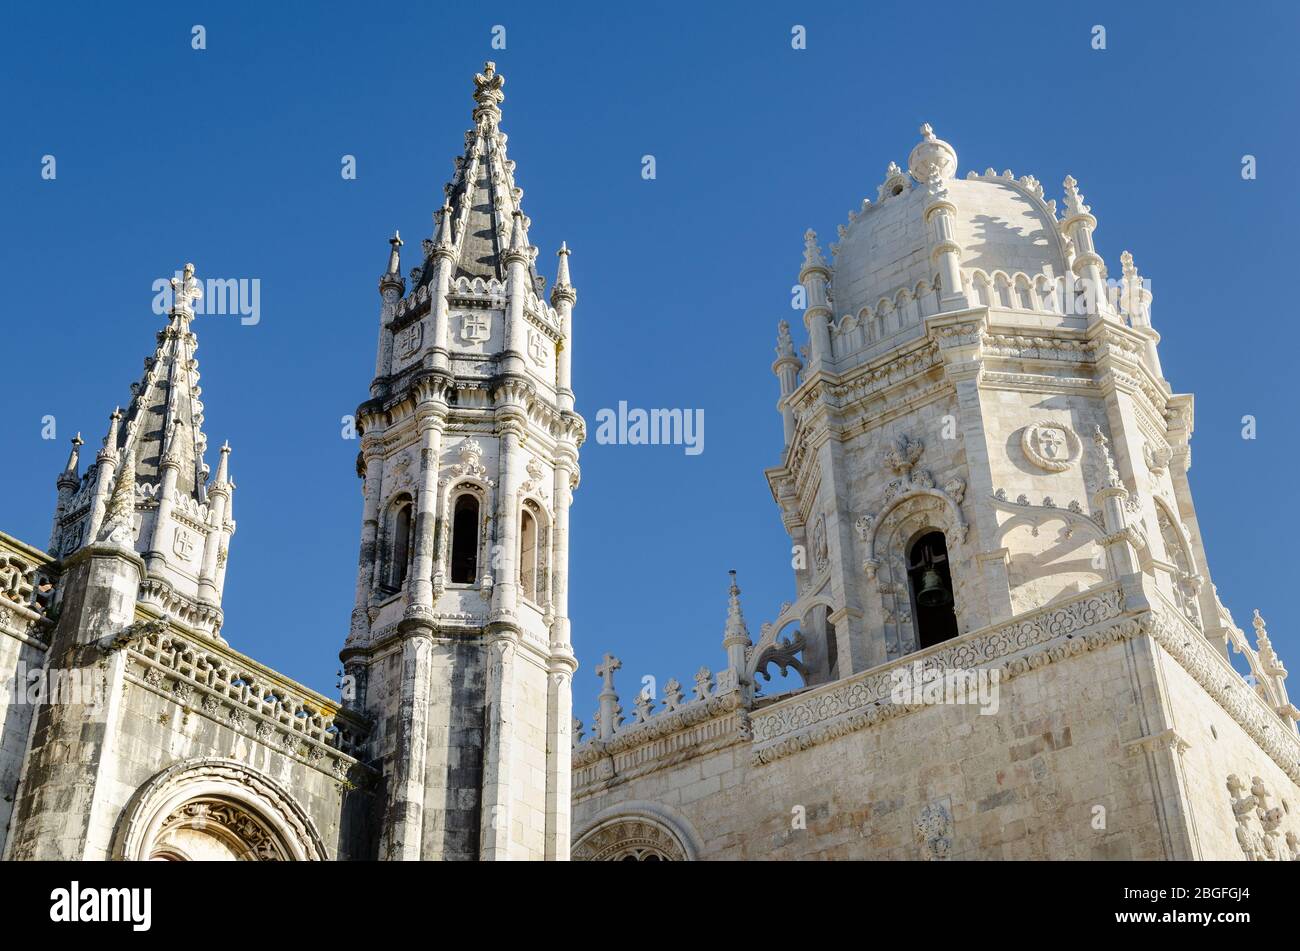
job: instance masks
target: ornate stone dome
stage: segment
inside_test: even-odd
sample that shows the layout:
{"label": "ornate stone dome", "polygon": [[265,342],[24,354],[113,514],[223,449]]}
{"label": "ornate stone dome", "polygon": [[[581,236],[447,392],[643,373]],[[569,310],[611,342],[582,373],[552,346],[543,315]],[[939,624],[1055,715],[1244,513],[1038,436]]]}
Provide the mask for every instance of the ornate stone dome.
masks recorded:
{"label": "ornate stone dome", "polygon": [[965,179],[956,179],[957,153],[924,125],[921,140],[909,156],[909,175],[892,162],[874,202],[865,200],[860,210],[851,214],[848,226],[841,226],[834,252],[831,290],[835,319],[878,312],[882,300],[895,306],[900,296],[913,298],[934,287],[939,268],[932,260],[925,210],[941,192],[955,209],[953,239],[959,247],[962,276],[968,288],[979,278],[990,280],[1000,271],[1013,286],[1021,273],[1032,283],[1042,273],[1056,279],[1067,273],[1067,246],[1057,227],[1055,202],[1044,201],[1042,185],[1030,175],[1015,179],[1010,172],[969,173]]}

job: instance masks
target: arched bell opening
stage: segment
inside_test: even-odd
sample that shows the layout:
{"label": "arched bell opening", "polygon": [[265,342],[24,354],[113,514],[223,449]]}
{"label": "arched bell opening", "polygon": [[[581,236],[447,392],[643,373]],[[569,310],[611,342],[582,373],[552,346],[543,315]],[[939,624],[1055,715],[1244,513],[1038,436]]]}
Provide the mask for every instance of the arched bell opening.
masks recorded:
{"label": "arched bell opening", "polygon": [[952,579],[945,536],[942,532],[931,530],[921,535],[909,546],[907,556],[907,571],[918,649],[925,649],[957,636],[958,632]]}

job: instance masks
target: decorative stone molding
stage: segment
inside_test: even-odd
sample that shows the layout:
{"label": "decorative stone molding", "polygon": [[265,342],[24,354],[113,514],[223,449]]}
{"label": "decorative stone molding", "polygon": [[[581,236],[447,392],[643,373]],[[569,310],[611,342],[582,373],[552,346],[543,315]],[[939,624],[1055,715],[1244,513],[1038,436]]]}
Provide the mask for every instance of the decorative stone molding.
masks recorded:
{"label": "decorative stone molding", "polygon": [[1022,431],[1021,448],[1026,458],[1039,468],[1052,472],[1066,471],[1081,455],[1081,441],[1071,428],[1065,424],[1050,420],[1043,420],[1024,427]]}
{"label": "decorative stone molding", "polygon": [[268,777],[243,763],[215,758],[180,763],[155,775],[133,795],[116,827],[111,854],[116,860],[148,860],[155,855],[169,833],[179,827],[196,827],[221,840],[241,858],[249,860],[328,860],[329,856],[311,818],[289,792]]}
{"label": "decorative stone molding", "polygon": [[[276,737],[280,746],[292,738],[294,751],[315,748],[322,755],[308,764],[358,784],[367,781],[371,772],[358,761],[369,726],[361,719],[221,644],[202,644],[176,634],[164,621],[133,625],[132,634],[124,639],[128,652],[127,680],[173,699],[188,709],[196,706],[206,717],[264,743]],[[217,701],[216,707],[207,701],[209,697]]]}
{"label": "decorative stone molding", "polygon": [[571,851],[571,860],[578,861],[694,861],[699,855],[699,845],[686,820],[657,803],[632,801],[599,813],[585,830],[576,835]]}
{"label": "decorative stone molding", "polygon": [[894,668],[919,662],[927,669],[964,669],[999,666],[1004,681],[1058,659],[1136,635],[1142,627],[1136,620],[1123,618],[1123,598],[1118,586],[1107,586],[1070,601],[1021,616],[1011,622],[979,630],[843,680],[814,689],[750,714],[754,738],[754,762],[761,765],[920,707],[891,703]]}

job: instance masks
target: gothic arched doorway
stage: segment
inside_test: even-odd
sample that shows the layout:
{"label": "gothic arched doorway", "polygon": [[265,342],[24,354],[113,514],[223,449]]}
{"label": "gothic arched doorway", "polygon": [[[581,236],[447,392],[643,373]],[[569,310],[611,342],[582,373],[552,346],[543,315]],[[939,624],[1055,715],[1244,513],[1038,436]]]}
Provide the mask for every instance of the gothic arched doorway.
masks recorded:
{"label": "gothic arched doorway", "polygon": [[271,861],[326,860],[328,855],[310,817],[280,785],[245,765],[228,760],[204,760],[176,765],[158,774],[135,793],[119,821],[112,854],[115,859],[175,861]]}

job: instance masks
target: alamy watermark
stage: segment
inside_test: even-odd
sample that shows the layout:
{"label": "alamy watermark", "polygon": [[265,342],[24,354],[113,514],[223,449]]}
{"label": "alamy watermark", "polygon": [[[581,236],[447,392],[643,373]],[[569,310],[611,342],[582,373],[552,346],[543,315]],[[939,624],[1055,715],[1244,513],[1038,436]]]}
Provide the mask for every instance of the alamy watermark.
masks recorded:
{"label": "alamy watermark", "polygon": [[619,401],[617,408],[601,408],[596,414],[597,427],[595,437],[597,443],[603,445],[682,445],[686,455],[700,455],[704,450],[704,412],[703,408],[689,409],[656,409],[629,408],[626,401]]}
{"label": "alamy watermark", "polygon": [[0,694],[8,694],[3,700],[8,704],[30,705],[51,704],[65,704],[98,706],[103,702],[104,692],[102,677],[93,669],[69,669],[30,667],[23,661],[17,663],[11,683],[0,682]]}
{"label": "alamy watermark", "polygon": [[191,273],[183,276],[179,271],[173,278],[161,278],[154,281],[152,287],[154,294],[152,309],[156,315],[168,315],[176,305],[178,297],[183,298],[183,303],[197,316],[226,315],[239,316],[241,325],[257,325],[260,321],[260,278],[197,278]]}
{"label": "alamy watermark", "polygon": [[997,714],[1000,705],[999,688],[1002,670],[995,668],[955,668],[949,669],[925,668],[919,660],[909,665],[892,671],[891,702],[901,705],[979,705],[981,715]]}

